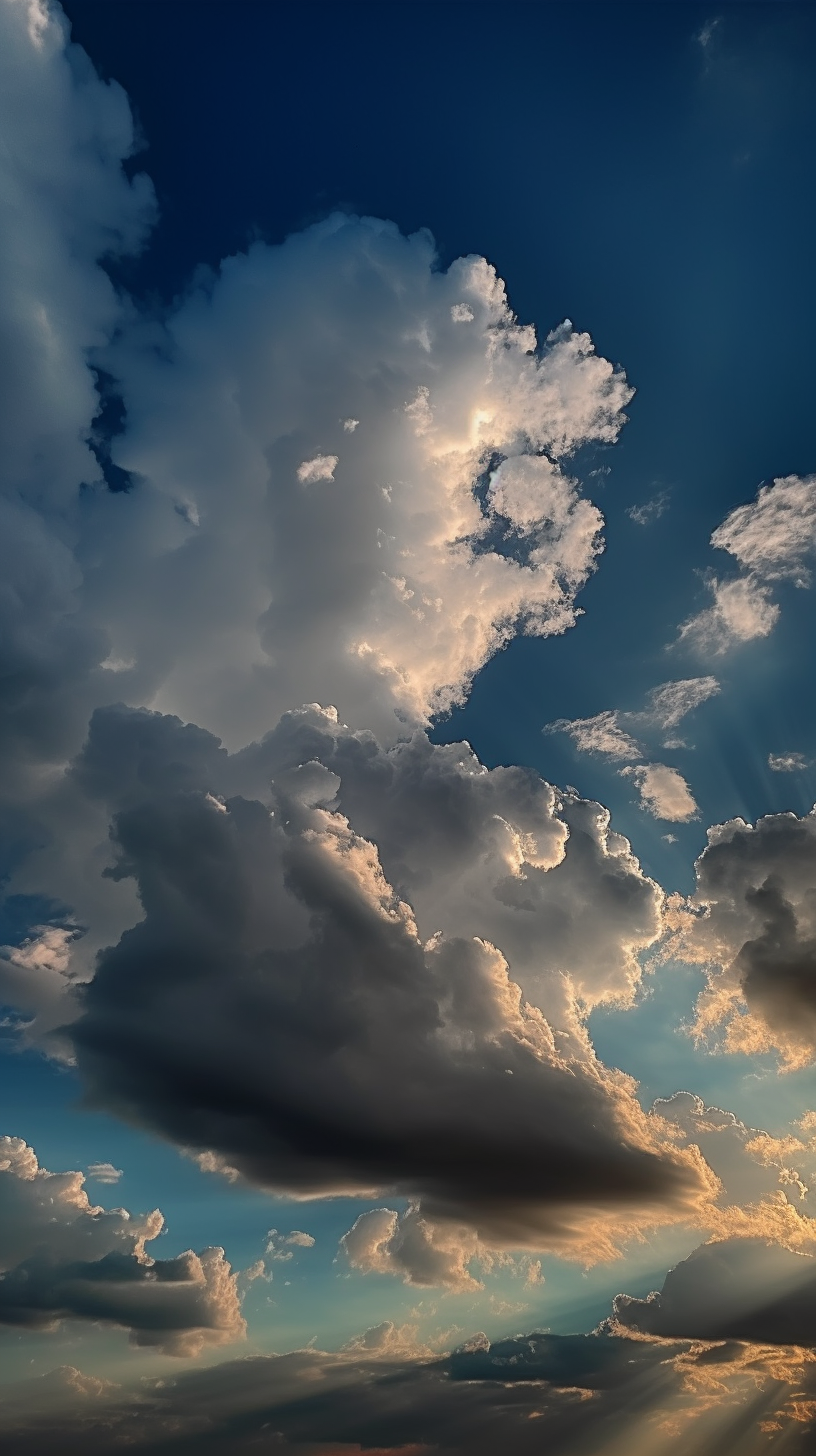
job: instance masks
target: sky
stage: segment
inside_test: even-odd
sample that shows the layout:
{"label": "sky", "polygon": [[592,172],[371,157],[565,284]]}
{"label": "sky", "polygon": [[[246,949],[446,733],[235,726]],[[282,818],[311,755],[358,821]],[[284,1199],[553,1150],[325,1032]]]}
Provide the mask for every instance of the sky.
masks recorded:
{"label": "sky", "polygon": [[816,760],[815,703],[816,425],[812,403],[815,13],[809,4],[279,4],[242,0],[0,0],[0,516],[0,1426],[8,1452],[291,1452],[293,1456],[670,1455],[808,1451],[816,1424]]}

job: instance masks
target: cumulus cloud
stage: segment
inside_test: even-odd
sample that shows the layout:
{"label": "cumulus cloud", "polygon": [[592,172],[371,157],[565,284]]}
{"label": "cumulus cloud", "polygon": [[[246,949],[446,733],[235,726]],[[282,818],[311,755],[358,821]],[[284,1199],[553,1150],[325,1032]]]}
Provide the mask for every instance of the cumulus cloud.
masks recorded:
{"label": "cumulus cloud", "polygon": [[163,1260],[149,1257],[144,1246],[162,1232],[164,1220],[158,1210],[135,1219],[124,1209],[106,1210],[89,1202],[81,1172],[53,1173],[40,1167],[34,1151],[19,1138],[0,1137],[0,1323],[24,1329],[53,1330],[63,1319],[87,1320],[125,1327],[134,1345],[157,1347],[169,1355],[196,1355],[206,1346],[225,1344],[243,1336],[245,1329],[239,1306],[235,1279],[220,1247]]}
{"label": "cumulus cloud", "polygon": [[807,564],[816,547],[816,475],[802,477],[791,475],[759,488],[755,501],[733,510],[711,536],[711,544],[732,554],[743,569],[766,581],[790,578],[804,584],[809,580]]}
{"label": "cumulus cloud", "polygon": [[312,1235],[300,1230],[293,1230],[287,1234],[280,1233],[277,1229],[270,1229],[267,1235],[266,1255],[275,1261],[290,1261],[294,1256],[295,1250],[312,1248],[316,1241]]}
{"label": "cumulus cloud", "polygon": [[734,645],[770,635],[780,615],[780,607],[771,601],[768,587],[750,576],[727,581],[712,578],[708,585],[714,599],[712,606],[686,621],[680,628],[679,640],[720,655]]}
{"label": "cumulus cloud", "polygon": [[781,608],[770,599],[770,583],[790,579],[800,586],[810,585],[809,563],[816,541],[816,476],[799,477],[792,474],[760,488],[755,500],[730,512],[711,537],[711,545],[732,555],[743,570],[743,576],[725,582],[713,577],[709,583],[714,600],[712,606],[685,622],[680,629],[680,640],[721,654],[734,644],[768,636],[777,622]]}
{"label": "cumulus cloud", "polygon": [[[422,1200],[423,1217],[469,1225],[487,1242],[586,1249],[608,1256],[612,1227],[624,1227],[637,1206],[643,1218],[675,1218],[705,1193],[707,1174],[691,1155],[658,1145],[627,1080],[596,1062],[575,1006],[630,997],[640,975],[637,951],[659,935],[661,896],[597,805],[562,799],[528,769],[484,770],[466,745],[432,746],[422,732],[388,750],[316,709],[288,715],[261,745],[229,757],[211,736],[158,715],[121,709],[97,715],[87,749],[73,771],[89,796],[113,797],[120,859],[114,874],[136,877],[145,918],[102,955],[70,1030],[80,1070],[103,1105],[147,1123],[186,1147],[211,1153],[261,1185],[300,1194],[389,1191]],[[554,1029],[509,976],[508,961],[552,1013]],[[247,795],[269,780],[263,800]]]}
{"label": "cumulus cloud", "polygon": [[478,1241],[471,1228],[434,1225],[424,1218],[418,1206],[411,1206],[403,1215],[386,1208],[374,1209],[359,1216],[352,1227],[340,1241],[350,1266],[364,1273],[400,1274],[405,1283],[422,1287],[444,1287],[457,1292],[478,1290],[482,1285],[468,1267],[482,1252]]}
{"label": "cumulus cloud", "polygon": [[[461,259],[442,272],[426,232],[405,239],[392,224],[337,215],[274,247],[260,244],[223,264],[216,280],[192,292],[162,324],[131,328],[109,357],[128,404],[127,426],[116,442],[116,461],[139,481],[138,488],[106,512],[107,562],[98,583],[98,600],[116,657],[136,662],[127,684],[143,700],[203,723],[240,745],[266,730],[285,709],[307,700],[333,701],[347,722],[395,736],[401,718],[421,722],[463,700],[475,672],[515,633],[560,634],[576,620],[575,596],[596,564],[602,520],[562,464],[582,444],[615,440],[631,392],[622,374],[594,353],[590,338],[565,324],[538,347],[534,330],[515,321],[500,279],[482,258]],[[197,526],[184,525],[177,509],[180,501],[195,505]],[[473,316],[467,328],[450,315],[455,303],[466,304]]]}
{"label": "cumulus cloud", "polygon": [[708,830],[708,846],[696,863],[696,890],[688,901],[675,904],[672,953],[706,967],[710,985],[698,1001],[696,1027],[699,1036],[723,1031],[723,1048],[732,1051],[764,1051],[776,1047],[787,1065],[801,1065],[812,1060],[816,1039],[816,928],[813,887],[816,870],[816,810],[800,818],[792,813],[766,816],[753,826],[738,818]]}
{"label": "cumulus cloud", "polygon": [[67,26],[60,10],[30,0],[7,0],[0,8],[0,126],[5,140],[0,165],[0,204],[5,220],[0,248],[0,349],[5,362],[0,419],[4,444],[0,469],[0,634],[4,688],[0,733],[3,786],[14,803],[38,788],[37,765],[58,762],[82,735],[93,696],[92,669],[106,656],[105,632],[81,612],[84,566],[79,539],[89,500],[107,492],[94,438],[94,421],[100,403],[90,363],[123,320],[123,308],[98,259],[138,248],[153,216],[152,187],[143,175],[128,181],[120,163],[133,151],[133,128],[126,97],[117,83],[101,83],[81,49],[67,45]]}
{"label": "cumulus cloud", "polygon": [[620,771],[621,775],[631,777],[637,786],[643,808],[657,818],[673,822],[687,822],[697,816],[698,806],[684,777],[674,768],[665,764],[655,763],[646,765],[628,766]]}

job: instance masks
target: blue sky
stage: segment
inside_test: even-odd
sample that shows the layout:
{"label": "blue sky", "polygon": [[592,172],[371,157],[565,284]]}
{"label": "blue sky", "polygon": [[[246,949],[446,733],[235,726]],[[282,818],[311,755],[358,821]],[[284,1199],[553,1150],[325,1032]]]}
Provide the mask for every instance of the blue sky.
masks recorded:
{"label": "blue sky", "polygon": [[[121,1425],[148,1451],[195,1439],[205,1410],[214,1450],[274,1449],[452,1454],[498,1440],[523,1456],[533,1427],[559,1452],[806,1449],[816,1329],[801,1323],[815,1247],[816,1085],[814,606],[816,427],[811,399],[814,9],[800,4],[271,5],[256,0],[0,0],[5,53],[0,207],[8,221],[0,293],[4,548],[0,1127],[0,1418],[19,1448],[117,1450]],[[537,1383],[504,1409],[497,1393],[507,1359]],[[462,1377],[485,1406],[481,1433],[454,1403]],[[594,1392],[593,1416],[566,1409],[571,1387]],[[643,1362],[613,1386],[621,1349]]]}

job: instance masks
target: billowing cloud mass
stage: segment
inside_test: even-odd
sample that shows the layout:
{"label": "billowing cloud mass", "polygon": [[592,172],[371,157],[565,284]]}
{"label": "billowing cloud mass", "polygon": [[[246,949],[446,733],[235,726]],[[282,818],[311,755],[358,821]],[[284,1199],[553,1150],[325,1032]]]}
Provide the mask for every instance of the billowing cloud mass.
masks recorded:
{"label": "billowing cloud mass", "polygon": [[792,474],[760,488],[754,501],[733,510],[711,536],[711,545],[732,554],[744,572],[742,576],[725,582],[713,577],[709,584],[714,598],[712,606],[685,622],[680,629],[680,640],[716,652],[723,652],[734,644],[769,635],[779,617],[780,607],[770,599],[770,583],[788,579],[800,586],[810,585],[809,559],[813,556],[816,539],[816,476],[799,477]]}
{"label": "billowing cloud mass", "polygon": [[697,1002],[697,1031],[700,1036],[723,1032],[723,1048],[728,1051],[765,1051],[776,1047],[787,1066],[800,1066],[812,1060],[816,1041],[816,930],[813,888],[816,876],[816,810],[800,818],[795,814],[771,814],[751,825],[741,818],[708,829],[708,845],[697,861],[697,889],[688,902],[675,904],[673,953],[707,967],[710,984]]}
{"label": "billowing cloud mass", "polygon": [[144,1246],[162,1232],[164,1221],[158,1210],[136,1219],[123,1209],[106,1210],[89,1202],[81,1172],[53,1173],[40,1167],[34,1152],[21,1138],[0,1137],[0,1323],[24,1329],[52,1330],[63,1320],[83,1320],[125,1327],[134,1345],[156,1347],[170,1355],[196,1355],[206,1346],[226,1344],[245,1335],[234,1277],[220,1247],[163,1260],[149,1257]]}
{"label": "billowing cloud mass", "polygon": [[726,1051],[761,1051],[776,1047],[787,1065],[802,1065],[812,1060],[816,1043],[816,926],[813,887],[816,882],[816,810],[800,818],[792,813],[766,816],[753,826],[738,818],[709,830],[709,843],[696,864],[697,888],[688,902],[676,906],[674,952],[681,957],[707,966],[710,986],[697,1003],[697,1031],[704,1036],[721,1030]]}
{"label": "billowing cloud mass", "polygon": [[[369,733],[352,733],[318,709],[287,715],[263,743],[229,758],[211,736],[156,714],[121,709],[97,714],[87,748],[72,772],[88,795],[114,799],[120,875],[136,877],[145,918],[102,955],[70,1031],[81,1073],[103,1103],[280,1191],[319,1194],[386,1190],[421,1199],[425,1218],[468,1224],[487,1242],[610,1251],[608,1226],[623,1226],[637,1205],[645,1218],[677,1218],[708,1190],[708,1176],[693,1154],[661,1146],[636,1103],[630,1081],[596,1062],[576,1012],[576,1000],[628,999],[640,975],[636,952],[659,934],[661,898],[598,806],[563,800],[528,769],[484,770],[464,745],[433,747],[422,733],[384,752]],[[554,1030],[509,976],[508,961],[552,1014]],[[261,800],[245,794],[272,779]]]}

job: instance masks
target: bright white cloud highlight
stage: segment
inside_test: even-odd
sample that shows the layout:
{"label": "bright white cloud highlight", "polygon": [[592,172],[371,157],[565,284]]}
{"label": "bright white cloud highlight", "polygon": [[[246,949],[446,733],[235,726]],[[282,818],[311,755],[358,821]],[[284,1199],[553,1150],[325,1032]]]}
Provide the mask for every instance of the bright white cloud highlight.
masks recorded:
{"label": "bright white cloud highlight", "polygon": [[620,770],[621,775],[632,777],[639,791],[642,807],[656,818],[672,822],[687,822],[697,816],[698,808],[687,782],[677,770],[665,764],[656,763],[647,765],[631,766]]}

